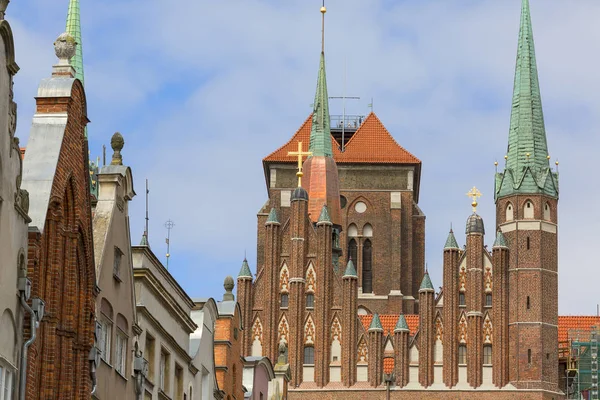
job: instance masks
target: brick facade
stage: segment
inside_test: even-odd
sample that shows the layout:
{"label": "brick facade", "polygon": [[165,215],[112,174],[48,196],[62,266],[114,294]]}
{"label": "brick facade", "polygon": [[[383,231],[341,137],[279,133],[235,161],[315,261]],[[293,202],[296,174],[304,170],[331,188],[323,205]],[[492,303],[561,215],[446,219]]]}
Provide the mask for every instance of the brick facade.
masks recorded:
{"label": "brick facade", "polygon": [[[84,128],[87,123],[85,94],[81,81],[73,80],[69,97],[41,97],[37,99],[36,116],[65,113],[68,117],[61,143],[43,225],[36,230],[29,230],[29,245],[28,274],[33,283],[32,296],[45,300],[45,315],[37,332],[37,339],[29,349],[28,360],[27,399],[89,399],[92,387],[88,357],[94,343],[96,283],[92,239],[92,217],[91,212],[87,141],[84,136]],[[36,162],[37,153],[27,151],[25,158],[25,165]],[[26,330],[26,336],[30,335],[30,326]],[[66,76],[61,80],[70,80]]]}

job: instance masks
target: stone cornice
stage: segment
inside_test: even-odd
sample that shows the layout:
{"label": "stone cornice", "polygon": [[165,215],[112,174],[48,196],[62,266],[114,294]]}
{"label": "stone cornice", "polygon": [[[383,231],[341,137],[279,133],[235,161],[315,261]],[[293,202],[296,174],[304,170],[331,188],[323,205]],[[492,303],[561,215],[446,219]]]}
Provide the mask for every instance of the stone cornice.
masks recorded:
{"label": "stone cornice", "polygon": [[192,358],[185,349],[182,348],[175,339],[162,325],[151,313],[146,306],[142,305],[137,305],[137,312],[143,315],[150,320],[153,326],[163,337],[167,338],[167,341],[178,354],[190,365]]}

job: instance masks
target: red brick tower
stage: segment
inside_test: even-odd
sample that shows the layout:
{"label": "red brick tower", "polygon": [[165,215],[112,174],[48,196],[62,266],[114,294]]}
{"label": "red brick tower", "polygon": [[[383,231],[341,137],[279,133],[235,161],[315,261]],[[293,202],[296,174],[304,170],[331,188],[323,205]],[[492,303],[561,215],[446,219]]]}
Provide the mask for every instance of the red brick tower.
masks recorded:
{"label": "red brick tower", "polygon": [[444,382],[448,388],[454,387],[458,382],[458,337],[459,303],[459,267],[461,255],[461,251],[452,230],[451,229],[444,248],[444,273],[444,289],[443,293],[444,299],[444,319],[445,323],[444,328],[443,344],[444,364]]}
{"label": "red brick tower", "polygon": [[433,384],[434,376],[434,321],[435,299],[435,292],[430,278],[428,272],[425,272],[419,291],[420,308],[419,313],[420,317],[419,326],[419,381],[422,386],[426,388]]}
{"label": "red brick tower", "polygon": [[517,388],[540,389],[556,391],[558,386],[558,288],[557,229],[558,173],[552,171],[550,167],[535,54],[529,4],[529,0],[523,0],[509,139],[505,170],[495,176],[496,220],[505,237],[510,250],[509,287],[509,380]]}

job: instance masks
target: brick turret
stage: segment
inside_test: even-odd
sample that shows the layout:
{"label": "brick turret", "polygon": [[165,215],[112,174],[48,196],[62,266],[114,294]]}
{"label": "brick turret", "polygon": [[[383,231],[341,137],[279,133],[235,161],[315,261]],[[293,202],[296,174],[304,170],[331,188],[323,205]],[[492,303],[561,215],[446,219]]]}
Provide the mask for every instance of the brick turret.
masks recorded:
{"label": "brick turret", "polygon": [[444,319],[443,352],[444,359],[443,372],[443,376],[445,385],[450,388],[454,387],[458,382],[458,326],[459,304],[459,264],[461,252],[452,230],[451,229],[444,250],[443,260],[444,270],[443,286],[444,288],[444,306],[443,311]]}
{"label": "brick turret", "polygon": [[409,350],[408,346],[409,334],[409,328],[404,315],[400,315],[394,331],[395,368],[396,386],[401,388],[405,386],[409,383]]}
{"label": "brick turret", "polygon": [[507,243],[502,231],[499,230],[493,247],[493,303],[492,310],[494,325],[494,345],[492,350],[493,376],[493,383],[498,387],[503,387],[508,383],[509,375],[509,367],[507,354],[509,354],[509,320],[508,316],[509,312],[509,277],[508,273],[509,263],[509,251]]}
{"label": "brick turret", "polygon": [[345,386],[349,387],[356,383],[356,371],[357,353],[356,349],[357,339],[357,319],[358,277],[354,266],[352,260],[349,260],[343,278],[342,324],[345,334],[342,341],[342,381]]}
{"label": "brick turret", "polygon": [[368,371],[370,386],[377,387],[382,383],[383,373],[383,328],[378,314],[374,314],[371,324],[368,330],[369,342],[369,358],[368,364],[369,371]]}
{"label": "brick turret", "polygon": [[330,344],[331,314],[330,310],[332,302],[332,275],[333,271],[331,267],[332,253],[332,229],[333,225],[329,215],[327,206],[323,205],[317,224],[317,260],[316,277],[317,283],[316,288],[314,314],[315,316],[316,340],[315,345],[315,381],[320,388],[328,384],[329,378]]}
{"label": "brick turret", "polygon": [[[279,313],[279,265],[281,241],[280,232],[280,225],[276,209],[272,207],[265,225],[264,268],[263,272],[264,282],[264,296],[268,299],[264,304],[264,318],[266,326],[275,327],[272,329],[264,329],[263,355],[275,360],[278,355],[279,346],[277,332]],[[248,337],[247,341],[251,343],[252,328],[250,329],[251,324],[244,334]],[[246,351],[246,355],[251,354]]]}
{"label": "brick turret", "polygon": [[244,259],[240,272],[237,278],[238,283],[237,290],[238,304],[239,302],[242,313],[242,319],[244,328],[242,344],[242,354],[251,354],[251,348],[252,340],[251,336],[252,318],[252,301],[253,289],[252,282],[253,280],[249,265],[246,259]]}
{"label": "brick turret", "polygon": [[424,387],[428,387],[433,384],[434,376],[434,326],[435,292],[431,280],[427,271],[426,271],[421,284],[419,292],[419,314],[420,318],[419,325],[419,382]]}

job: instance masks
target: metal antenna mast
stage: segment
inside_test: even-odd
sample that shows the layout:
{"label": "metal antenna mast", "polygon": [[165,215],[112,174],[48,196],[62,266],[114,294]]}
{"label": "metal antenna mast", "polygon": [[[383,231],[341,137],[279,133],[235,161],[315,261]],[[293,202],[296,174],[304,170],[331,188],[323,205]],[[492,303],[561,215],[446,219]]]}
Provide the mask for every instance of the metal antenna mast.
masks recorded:
{"label": "metal antenna mast", "polygon": [[170,233],[172,229],[173,229],[175,225],[173,221],[172,220],[168,220],[165,224],[166,229],[167,227],[168,234],[166,240],[167,247],[166,260],[167,258],[166,265],[167,270],[169,266],[170,250]]}
{"label": "metal antenna mast", "polygon": [[146,202],[145,207],[146,205],[145,212],[145,232],[146,240],[148,241],[149,220],[149,188],[148,179],[146,179],[146,187],[145,200]]}
{"label": "metal antenna mast", "polygon": [[345,148],[345,131],[346,123],[345,119],[346,115],[346,100],[350,99],[351,100],[359,100],[361,97],[350,96],[346,96],[347,70],[347,58],[345,58],[344,69],[344,77],[343,92],[343,96],[339,97],[329,97],[329,99],[342,99],[343,103],[342,129],[342,134],[341,151],[344,152]]}

